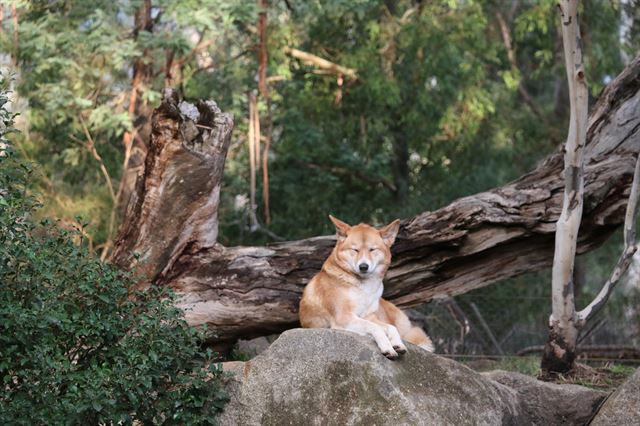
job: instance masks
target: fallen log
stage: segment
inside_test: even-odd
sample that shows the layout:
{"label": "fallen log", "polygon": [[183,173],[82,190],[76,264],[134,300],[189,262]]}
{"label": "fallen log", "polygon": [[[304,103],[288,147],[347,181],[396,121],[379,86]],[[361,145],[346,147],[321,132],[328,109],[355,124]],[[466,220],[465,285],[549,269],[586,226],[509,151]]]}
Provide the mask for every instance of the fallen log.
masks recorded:
{"label": "fallen log", "polygon": [[[207,324],[221,343],[278,332],[297,325],[297,308],[302,289],[310,277],[318,271],[334,244],[332,235],[257,247],[225,247],[217,243],[219,194],[225,159],[233,126],[232,116],[220,111],[213,101],[201,102],[194,106],[179,100],[169,91],[153,115],[151,141],[144,172],[140,177],[115,244],[113,262],[127,268],[135,267],[145,275],[141,286],[152,284],[170,286],[181,295],[179,306],[185,309],[186,319],[193,325]],[[435,298],[453,296],[526,272],[550,266],[553,254],[555,224],[560,212],[563,193],[563,153],[558,150],[531,172],[502,187],[460,199],[441,209],[403,220],[393,251],[393,262],[386,279],[384,296],[403,307],[415,306]],[[583,253],[600,245],[623,222],[636,156],[640,148],[640,60],[639,56],[607,87],[591,111],[585,151],[584,189],[584,208],[577,253]]]}

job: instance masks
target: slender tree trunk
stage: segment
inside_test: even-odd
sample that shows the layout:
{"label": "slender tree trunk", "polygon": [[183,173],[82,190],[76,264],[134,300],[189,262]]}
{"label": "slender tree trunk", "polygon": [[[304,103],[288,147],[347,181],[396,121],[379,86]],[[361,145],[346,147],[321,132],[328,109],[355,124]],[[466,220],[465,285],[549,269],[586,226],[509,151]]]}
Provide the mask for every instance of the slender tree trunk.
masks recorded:
{"label": "slender tree trunk", "polygon": [[[153,67],[149,49],[145,49],[141,57],[136,58],[133,65],[133,72],[131,88],[129,99],[128,112],[133,124],[132,130],[126,132],[123,136],[123,142],[125,150],[125,158],[120,187],[118,193],[118,199],[123,211],[126,207],[130,195],[134,188],[137,177],[142,170],[147,151],[147,145],[151,132],[151,117],[152,109],[140,96],[147,90],[153,75]],[[153,29],[153,20],[151,16],[151,0],[143,0],[136,12],[134,26],[134,38],[137,39],[142,31],[151,33]]]}
{"label": "slender tree trunk", "polygon": [[[151,127],[150,123],[152,108],[140,98],[152,79],[153,69],[149,50],[145,49],[142,56],[136,59],[133,64],[133,72],[131,89],[129,97],[128,113],[133,125],[132,131],[125,131],[123,135],[124,157],[121,177],[113,206],[110,215],[108,229],[108,237],[100,257],[103,261],[109,257],[112,243],[113,232],[119,216],[124,214],[135,185],[137,177],[142,171],[147,152],[147,145],[151,132]],[[137,39],[141,31],[152,32],[153,28],[153,21],[151,15],[151,0],[143,0],[135,13],[133,37]]]}
{"label": "slender tree trunk", "polygon": [[250,173],[250,200],[249,213],[250,229],[252,232],[258,230],[260,227],[257,217],[256,191],[257,177],[257,172],[260,162],[260,144],[261,134],[259,114],[256,95],[251,91],[248,96],[249,112],[249,120],[248,141]]}
{"label": "slender tree trunk", "polygon": [[[394,108],[389,110],[389,114],[392,118],[390,126],[391,133],[393,138],[392,142],[393,150],[392,172],[394,187],[392,193],[396,204],[402,212],[406,207],[409,191],[410,172],[409,167],[409,147],[404,125],[401,121],[402,111]],[[388,0],[384,2],[390,14],[384,17],[381,24],[391,29],[391,35],[383,50],[381,58],[387,79],[395,81],[395,68],[397,60],[397,43],[396,38],[401,27],[398,23],[402,18],[397,17],[398,9],[397,1],[393,0]],[[414,100],[414,94],[410,92],[403,99],[403,103],[409,104],[413,104]]]}
{"label": "slender tree trunk", "polygon": [[[271,221],[269,187],[269,170],[268,165],[269,161],[269,152],[272,140],[273,129],[271,106],[267,81],[267,66],[268,54],[267,47],[268,43],[267,36],[267,9],[269,5],[268,0],[257,0],[261,11],[259,14],[258,26],[259,40],[258,63],[258,88],[261,99],[266,103],[267,107],[266,126],[264,150],[262,158],[263,205],[265,225],[270,225]],[[257,118],[259,121],[259,113]]]}
{"label": "slender tree trunk", "polygon": [[[518,84],[518,92],[522,98],[539,120],[546,124],[547,120],[545,115],[526,88],[523,73],[521,73],[517,63],[515,49],[511,34],[511,19],[507,21],[498,7],[495,13],[496,19],[498,23],[507,55],[507,57],[511,67],[511,71],[520,75],[520,80]],[[512,2],[512,12],[517,6],[517,2]]]}
{"label": "slender tree trunk", "polygon": [[181,62],[177,60],[175,51],[172,47],[171,49],[166,49],[165,56],[164,79],[164,88],[173,88],[183,94],[182,79],[182,75]]}
{"label": "slender tree trunk", "polygon": [[17,2],[14,0],[11,5],[11,11],[13,27],[13,45],[14,43],[13,55],[17,64],[17,59],[19,55],[19,37],[18,33],[19,25],[18,26],[19,19],[18,15]]}
{"label": "slender tree trunk", "polygon": [[266,99],[268,95],[267,78],[267,16],[268,0],[257,0],[258,5],[261,9],[259,13],[258,20],[259,48],[258,46],[258,89],[261,96]]}
{"label": "slender tree trunk", "polygon": [[582,58],[582,45],[578,20],[578,0],[563,0],[558,6],[561,16],[561,24],[565,57],[565,65],[569,84],[570,106],[570,119],[569,132],[565,146],[564,165],[565,182],[562,213],[556,224],[555,250],[552,272],[552,313],[549,320],[550,334],[544,353],[541,366],[544,371],[565,372],[573,368],[578,332],[576,323],[573,278],[574,263],[579,230],[583,211],[583,152],[586,141],[588,101],[588,91]]}
{"label": "slender tree trunk", "polygon": [[394,153],[393,162],[393,167],[394,185],[396,189],[393,194],[398,205],[402,208],[406,208],[406,203],[409,192],[409,181],[410,177],[408,160],[409,162],[409,149],[405,134],[400,128],[395,128],[392,133],[394,138],[393,143],[393,149]]}

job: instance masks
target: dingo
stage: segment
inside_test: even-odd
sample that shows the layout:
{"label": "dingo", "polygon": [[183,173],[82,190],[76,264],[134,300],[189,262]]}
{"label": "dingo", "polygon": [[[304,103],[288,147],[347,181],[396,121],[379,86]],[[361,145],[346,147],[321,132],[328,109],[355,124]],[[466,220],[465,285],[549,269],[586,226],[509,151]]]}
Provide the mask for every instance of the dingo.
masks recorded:
{"label": "dingo", "polygon": [[417,345],[430,352],[434,350],[432,342],[421,328],[413,326],[406,315],[393,304],[381,298],[383,290],[383,278],[390,264],[391,256],[390,249],[398,233],[400,220],[396,220],[388,225],[378,229],[366,224],[351,226],[329,215],[337,230],[337,243],[331,254],[324,264],[321,271],[313,277],[304,290],[300,305],[300,321],[303,328],[331,328],[351,331],[363,335],[369,334],[374,338],[382,353],[389,359],[395,359],[407,350],[401,339]]}

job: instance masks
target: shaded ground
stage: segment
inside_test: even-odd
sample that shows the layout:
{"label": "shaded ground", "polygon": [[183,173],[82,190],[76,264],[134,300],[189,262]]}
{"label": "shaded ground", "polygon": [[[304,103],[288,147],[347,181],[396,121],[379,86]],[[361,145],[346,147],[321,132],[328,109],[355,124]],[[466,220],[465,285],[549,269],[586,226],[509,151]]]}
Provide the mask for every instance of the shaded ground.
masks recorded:
{"label": "shaded ground", "polygon": [[610,363],[603,365],[594,367],[584,364],[578,364],[574,370],[569,374],[565,376],[561,375],[551,381],[560,384],[570,383],[571,384],[576,384],[602,390],[612,390],[617,388],[625,382],[635,371],[635,367],[627,365]]}
{"label": "shaded ground", "polygon": [[507,357],[500,359],[485,359],[487,358],[469,360],[459,359],[462,363],[475,370],[481,372],[496,370],[514,371],[558,384],[575,384],[602,390],[611,390],[615,389],[625,382],[627,378],[633,374],[637,366],[611,362],[601,363],[598,365],[590,365],[579,363],[574,371],[566,375],[561,375],[550,379],[541,377],[540,367],[540,358],[532,356],[530,357]]}

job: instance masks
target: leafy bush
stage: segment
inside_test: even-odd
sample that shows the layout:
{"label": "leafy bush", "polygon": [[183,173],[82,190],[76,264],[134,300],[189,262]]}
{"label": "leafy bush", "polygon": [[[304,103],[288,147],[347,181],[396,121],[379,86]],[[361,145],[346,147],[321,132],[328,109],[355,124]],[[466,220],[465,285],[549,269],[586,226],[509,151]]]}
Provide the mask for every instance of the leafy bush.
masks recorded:
{"label": "leafy bush", "polygon": [[222,372],[211,360],[211,353],[202,351],[198,345],[199,333],[186,324],[180,311],[172,306],[172,295],[166,290],[153,288],[143,293],[132,293],[133,276],[95,259],[84,249],[72,242],[79,234],[58,229],[49,223],[34,224],[30,216],[39,203],[27,193],[28,179],[32,172],[30,166],[19,161],[5,136],[12,129],[13,117],[6,109],[7,97],[3,90],[0,97],[0,424],[132,424],[135,420],[145,424],[214,424],[214,415],[224,404],[226,397],[220,383]]}

